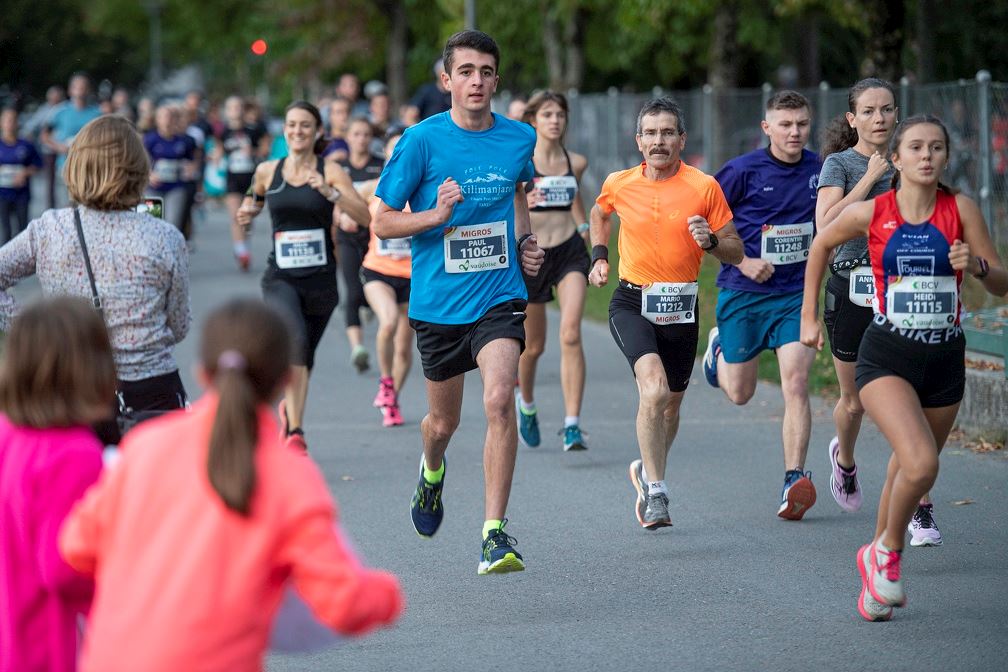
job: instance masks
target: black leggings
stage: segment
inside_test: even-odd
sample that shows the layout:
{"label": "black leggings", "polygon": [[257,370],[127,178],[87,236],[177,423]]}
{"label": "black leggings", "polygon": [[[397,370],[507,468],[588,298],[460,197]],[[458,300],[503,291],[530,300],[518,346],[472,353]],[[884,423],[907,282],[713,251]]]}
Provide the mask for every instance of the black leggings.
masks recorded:
{"label": "black leggings", "polygon": [[8,241],[27,228],[28,222],[28,208],[29,204],[27,200],[22,200],[8,201],[4,199],[0,199],[0,245],[4,244]]}
{"label": "black leggings", "polygon": [[360,276],[361,265],[368,248],[369,238],[369,233],[366,228],[356,233],[349,233],[339,230],[337,235],[339,254],[339,268],[346,287],[346,295],[344,303],[345,322],[347,327],[361,327],[360,308],[367,305]]}
{"label": "black leggings", "polygon": [[293,364],[306,366],[309,370],[313,368],[316,350],[332,314],[339,302],[339,296],[334,270],[324,271],[305,277],[279,277],[272,268],[264,274],[261,284],[264,301],[281,310],[288,317],[294,342]]}
{"label": "black leggings", "polygon": [[[178,370],[169,373],[135,381],[118,380],[117,385],[117,394],[121,399],[124,406],[138,412],[149,411],[166,411],[184,408],[187,402],[187,396]],[[117,422],[113,419],[95,425],[95,432],[104,445],[118,445],[121,439]],[[117,399],[115,406],[117,410],[119,405]]]}

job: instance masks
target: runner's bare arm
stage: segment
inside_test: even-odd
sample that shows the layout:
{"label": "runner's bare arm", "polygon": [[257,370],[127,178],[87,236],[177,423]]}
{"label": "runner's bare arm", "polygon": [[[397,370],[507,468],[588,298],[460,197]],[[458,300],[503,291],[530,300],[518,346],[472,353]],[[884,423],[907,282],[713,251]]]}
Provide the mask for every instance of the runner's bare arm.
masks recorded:
{"label": "runner's bare arm", "polygon": [[[987,291],[996,296],[1008,296],[1008,274],[991,239],[981,212],[973,200],[963,194],[956,194],[956,201],[963,227],[963,241],[956,241],[949,255],[954,269],[965,271],[975,276],[982,275],[979,279]],[[953,255],[959,259],[958,264],[953,259]],[[986,271],[982,267],[986,263]]]}
{"label": "runner's bare arm", "polygon": [[873,186],[885,173],[888,169],[889,165],[886,159],[876,152],[869,159],[869,164],[866,172],[848,194],[844,195],[842,187],[830,186],[820,188],[817,193],[816,216],[816,232],[821,231],[833,221],[850,204],[866,200]]}
{"label": "runner's bare arm", "polygon": [[[573,201],[571,211],[575,226],[579,227],[583,224],[588,222],[588,215],[585,209],[581,194],[581,189],[579,188]],[[576,153],[571,152],[570,154],[573,171],[580,186],[582,177],[588,165],[586,157]],[[578,230],[587,243],[590,236],[590,231],[582,231]]]}
{"label": "runner's bare arm", "polygon": [[244,197],[241,205],[236,213],[236,223],[240,226],[247,228],[251,225],[252,221],[263,209],[265,202],[264,198],[268,181],[276,170],[277,160],[262,163],[257,166],[253,176],[252,184]]}
{"label": "runner's bare arm", "polygon": [[515,237],[519,238],[524,235],[532,233],[531,222],[526,198],[524,190],[524,183],[519,182],[515,184],[514,197],[514,227]]}
{"label": "runner's bare arm", "polygon": [[[324,164],[325,176],[325,182],[328,187],[339,190],[338,203],[342,211],[360,226],[366,227],[370,225],[370,213],[366,202],[356,191],[348,174],[340,165],[334,163]],[[333,194],[322,194],[331,200],[338,197]]]}
{"label": "runner's bare arm", "polygon": [[687,221],[690,232],[699,247],[716,258],[723,263],[732,264],[737,264],[741,262],[744,254],[744,246],[731,220],[716,232],[717,244],[711,249],[707,249],[710,245],[710,237],[712,233],[709,223],[702,215],[692,215]]}
{"label": "runner's bare arm", "polygon": [[803,344],[821,350],[824,343],[821,329],[818,320],[818,301],[829,254],[832,249],[842,243],[866,234],[874,211],[874,201],[861,201],[846,207],[840,215],[833,222],[814,237],[806,266],[804,292],[801,313],[801,324],[800,339]]}
{"label": "runner's bare arm", "polygon": [[589,274],[589,281],[593,286],[600,287],[604,286],[608,280],[609,265],[607,258],[596,258],[595,251],[600,246],[608,247],[611,231],[611,214],[605,214],[598,205],[594,205],[590,213],[590,236],[592,247],[593,264]]}
{"label": "runner's bare arm", "polygon": [[380,203],[372,224],[375,234],[382,239],[410,237],[445,224],[451,219],[454,206],[464,200],[460,186],[453,178],[449,177],[438,187],[436,205],[432,209],[416,212],[405,212],[388,206],[384,201]]}
{"label": "runner's bare arm", "polygon": [[524,190],[524,183],[519,182],[515,184],[514,195],[514,223],[516,239],[522,242],[518,250],[522,270],[527,274],[533,277],[537,276],[545,257],[545,252],[538,247],[536,235],[532,233],[530,216]]}

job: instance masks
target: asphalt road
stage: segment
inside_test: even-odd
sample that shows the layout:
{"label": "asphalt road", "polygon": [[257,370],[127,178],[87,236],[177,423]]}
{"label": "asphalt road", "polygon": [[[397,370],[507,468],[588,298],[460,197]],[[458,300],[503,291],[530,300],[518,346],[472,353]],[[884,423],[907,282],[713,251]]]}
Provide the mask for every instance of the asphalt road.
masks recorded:
{"label": "asphalt road", "polygon": [[[908,549],[903,564],[910,604],[889,623],[865,623],[855,611],[859,585],[854,552],[870,538],[889,448],[867,420],[856,453],[867,501],[859,513],[843,514],[829,495],[827,445],[832,434],[831,407],[816,399],[808,468],[819,491],[818,502],[801,523],[784,522],[775,516],[783,475],[780,427],[782,408],[779,389],[763,384],[747,407],[736,407],[705,383],[698,363],[685,401],[680,431],[669,460],[670,510],[675,526],[652,533],[641,529],[633,514],[634,493],[626,469],[637,453],[634,429],[637,395],[630,371],[604,324],[585,324],[588,382],[582,424],[590,434],[587,453],[563,453],[558,435],[563,416],[554,316],[546,355],[541,362],[537,396],[544,441],[538,450],[520,449],[507,525],[526,561],[526,572],[500,576],[477,576],[483,505],[481,455],[484,430],[479,376],[468,375],[461,425],[448,450],[444,525],[432,541],[416,536],[407,512],[421,452],[418,423],[426,409],[418,360],[401,397],[404,427],[385,429],[371,405],[378,373],[358,375],[350,368],[341,312],[337,312],[321,345],[309,398],[306,424],[309,446],[340,505],[344,525],[367,562],[397,573],[408,595],[407,611],[398,626],[330,651],[304,655],[275,655],[268,658],[267,670],[620,670],[653,668],[679,670],[1008,670],[1008,521],[1008,460],[1004,454],[977,455],[957,444],[947,447],[935,489],[935,516],[946,542],[941,548]],[[239,274],[231,259],[223,212],[209,207],[192,255],[192,303],[197,325],[209,309],[234,294],[256,294],[268,244],[266,215],[257,220],[253,273]],[[199,334],[196,329],[176,351],[190,391],[197,393],[189,371]],[[374,324],[365,328],[372,344]]]}

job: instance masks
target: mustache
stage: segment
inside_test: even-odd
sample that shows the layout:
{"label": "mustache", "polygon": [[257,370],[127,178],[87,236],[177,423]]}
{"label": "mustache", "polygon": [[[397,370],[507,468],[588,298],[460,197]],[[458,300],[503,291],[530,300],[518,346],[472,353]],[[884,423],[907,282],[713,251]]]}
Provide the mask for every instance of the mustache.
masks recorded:
{"label": "mustache", "polygon": [[649,152],[650,155],[669,155],[670,151],[663,149],[654,149]]}

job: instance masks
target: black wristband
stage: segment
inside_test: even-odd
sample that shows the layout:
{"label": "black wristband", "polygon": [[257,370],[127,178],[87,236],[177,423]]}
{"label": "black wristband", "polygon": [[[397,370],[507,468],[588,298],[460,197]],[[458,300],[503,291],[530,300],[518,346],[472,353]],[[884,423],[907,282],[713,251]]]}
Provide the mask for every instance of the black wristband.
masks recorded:
{"label": "black wristband", "polygon": [[975,274],[974,273],[974,277],[981,280],[985,278],[989,273],[989,264],[987,260],[983,257],[977,256],[976,259],[980,268],[980,272]]}
{"label": "black wristband", "polygon": [[719,241],[716,235],[712,232],[708,234],[710,243],[709,247],[700,248],[705,252],[709,252],[715,249],[718,245]]}
{"label": "black wristband", "polygon": [[592,249],[592,255],[591,264],[593,268],[597,260],[604,260],[608,262],[608,247],[604,245],[595,245]]}
{"label": "black wristband", "polygon": [[520,254],[523,243],[533,235],[532,233],[527,233],[522,235],[518,238],[516,246]]}

